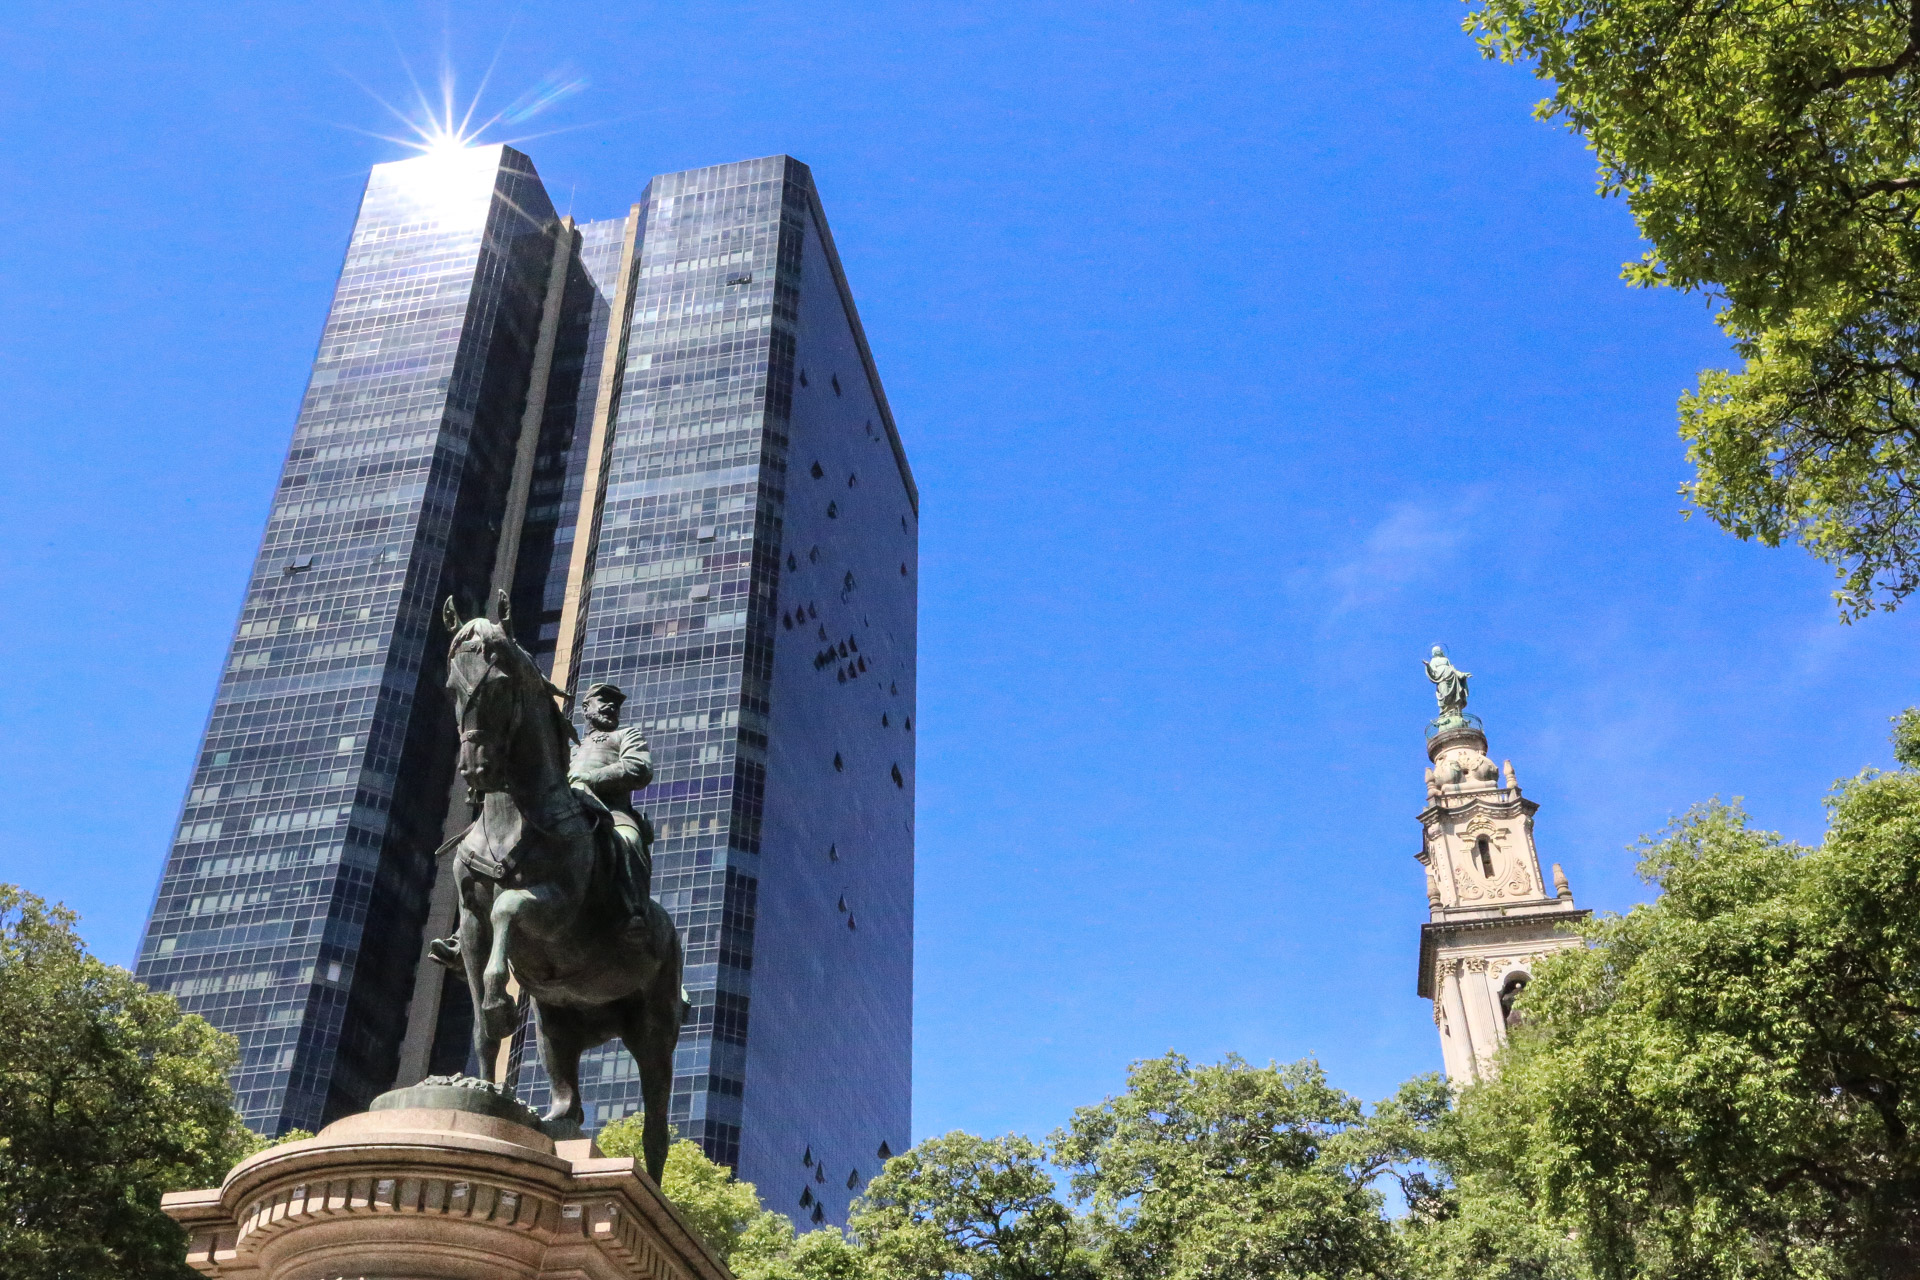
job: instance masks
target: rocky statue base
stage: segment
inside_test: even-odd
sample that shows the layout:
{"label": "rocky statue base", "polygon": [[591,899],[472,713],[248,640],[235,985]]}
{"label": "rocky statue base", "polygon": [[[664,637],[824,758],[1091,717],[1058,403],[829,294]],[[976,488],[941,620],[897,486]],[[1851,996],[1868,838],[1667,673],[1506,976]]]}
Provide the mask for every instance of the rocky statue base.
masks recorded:
{"label": "rocky statue base", "polygon": [[189,1233],[187,1262],[203,1275],[229,1280],[640,1280],[731,1280],[727,1272],[631,1158],[604,1158],[587,1138],[555,1140],[541,1132],[530,1110],[481,1082],[438,1078],[379,1098],[371,1110],[333,1123],[313,1138],[269,1148],[236,1165],[219,1188],[168,1194],[162,1208]]}

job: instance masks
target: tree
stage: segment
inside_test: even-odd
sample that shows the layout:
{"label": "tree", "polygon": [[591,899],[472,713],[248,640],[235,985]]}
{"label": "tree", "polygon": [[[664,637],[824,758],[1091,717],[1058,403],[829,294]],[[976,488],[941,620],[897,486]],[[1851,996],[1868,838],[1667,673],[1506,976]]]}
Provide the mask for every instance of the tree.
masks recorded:
{"label": "tree", "polygon": [[[730,1169],[709,1159],[697,1143],[682,1138],[673,1142],[661,1176],[660,1191],[722,1262],[728,1261],[744,1237],[770,1214],[762,1206],[753,1183],[739,1181]],[[635,1158],[644,1162],[642,1116],[637,1113],[606,1125],[596,1136],[596,1143],[607,1156]]]}
{"label": "tree", "polygon": [[1513,1135],[1501,1127],[1506,1116],[1483,1108],[1464,1114],[1452,1107],[1449,1086],[1438,1075],[1410,1080],[1395,1098],[1381,1104],[1369,1122],[1374,1147],[1394,1158],[1407,1213],[1395,1223],[1404,1276],[1421,1280],[1587,1280],[1588,1272],[1567,1228],[1549,1219],[1504,1162]]}
{"label": "tree", "polygon": [[[852,1280],[860,1274],[858,1253],[839,1230],[823,1229],[796,1236],[793,1225],[783,1214],[763,1208],[754,1184],[737,1179],[730,1169],[711,1160],[697,1144],[687,1139],[673,1142],[662,1172],[661,1191],[704,1242],[742,1280]],[[606,1125],[595,1138],[602,1152],[644,1161],[642,1116],[636,1114]]]}
{"label": "tree", "polygon": [[1019,1135],[988,1139],[956,1131],[924,1141],[888,1162],[857,1203],[850,1225],[866,1252],[870,1274],[877,1280],[939,1280],[947,1276],[966,1276],[978,1280],[1070,1280],[1093,1275],[1080,1224],[1058,1197],[1042,1146]]}
{"label": "tree", "polygon": [[1489,57],[1531,63],[1555,91],[1535,112],[1580,134],[1598,156],[1601,194],[1624,196],[1650,251],[1622,272],[1636,286],[1663,285],[1707,295],[1746,366],[1738,373],[1708,370],[1679,404],[1695,475],[1682,492],[1726,530],[1771,546],[1792,538],[1836,567],[1843,618],[1898,603],[1920,583],[1920,206],[1920,1],[1863,0],[1471,0],[1465,25]]}
{"label": "tree", "polygon": [[1810,850],[1753,828],[1737,807],[1700,806],[1646,847],[1642,873],[1663,891],[1654,903],[1588,925],[1590,947],[1563,952],[1541,964],[1523,999],[1528,1016],[1505,1053],[1499,1078],[1466,1091],[1461,1104],[1462,1166],[1503,1183],[1577,1239],[1587,1264],[1601,1277],[1905,1277],[1920,1273],[1920,806],[1920,772],[1865,773],[1836,788],[1825,843]]}
{"label": "tree", "polygon": [[1070,1170],[1075,1198],[1089,1204],[1102,1274],[1118,1280],[1200,1280],[1213,1277],[1370,1277],[1392,1274],[1396,1254],[1392,1231],[1381,1213],[1382,1197],[1369,1186],[1398,1157],[1368,1128],[1358,1100],[1328,1085],[1316,1062],[1254,1068],[1234,1056],[1219,1064],[1196,1067],[1178,1053],[1133,1064],[1125,1093],[1075,1112],[1067,1128],[1054,1136],[1057,1160]]}
{"label": "tree", "polygon": [[0,1272],[12,1280],[85,1280],[122,1276],[186,1277],[185,1236],[158,1207],[164,1191],[216,1184],[257,1142],[234,1113],[228,1076],[237,1056],[236,1041],[181,1010],[171,997],[149,991],[125,971],[88,955],[74,930],[75,915],[10,885],[0,885],[0,1073]]}
{"label": "tree", "polygon": [[790,1222],[778,1213],[768,1215],[771,1220],[750,1246],[738,1252],[733,1270],[738,1280],[860,1280],[868,1275],[868,1260],[856,1242],[836,1228],[824,1227],[796,1235]]}

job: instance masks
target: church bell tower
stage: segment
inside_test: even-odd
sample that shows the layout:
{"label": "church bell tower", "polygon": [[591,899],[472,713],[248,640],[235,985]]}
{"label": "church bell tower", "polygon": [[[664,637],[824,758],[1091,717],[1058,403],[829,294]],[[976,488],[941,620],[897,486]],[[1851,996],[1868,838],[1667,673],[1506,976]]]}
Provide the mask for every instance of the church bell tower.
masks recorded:
{"label": "church bell tower", "polygon": [[1469,674],[1454,667],[1440,645],[1426,664],[1441,711],[1427,729],[1426,805],[1419,815],[1424,840],[1416,859],[1424,866],[1430,919],[1422,928],[1417,993],[1432,1001],[1448,1080],[1463,1085],[1487,1077],[1514,1016],[1514,998],[1530,979],[1533,963],[1547,954],[1581,943],[1566,927],[1589,914],[1575,907],[1565,874],[1554,864],[1551,890],[1544,882],[1534,841],[1534,816],[1539,805],[1523,796],[1510,761],[1494,766],[1480,719],[1466,711]]}

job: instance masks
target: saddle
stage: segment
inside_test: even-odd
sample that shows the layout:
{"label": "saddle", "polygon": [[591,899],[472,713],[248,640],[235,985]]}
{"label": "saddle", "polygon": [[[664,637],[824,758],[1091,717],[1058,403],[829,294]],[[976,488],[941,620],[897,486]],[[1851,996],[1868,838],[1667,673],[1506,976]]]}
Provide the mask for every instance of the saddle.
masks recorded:
{"label": "saddle", "polygon": [[[515,808],[502,811],[483,811],[479,819],[436,851],[435,859],[450,846],[457,846],[456,860],[478,876],[500,883],[521,870],[527,859],[554,838]],[[599,797],[584,787],[575,787],[572,792],[589,824],[598,872],[603,873],[627,901],[631,915],[644,914],[651,869],[650,851],[654,836],[652,825],[644,815],[635,815],[641,839],[640,867],[627,866],[626,843],[617,831],[615,815]]]}
{"label": "saddle", "polygon": [[[644,815],[636,815],[644,843],[638,857],[629,856],[627,843],[618,833],[613,812],[594,794],[579,787],[574,793],[589,824],[594,850],[594,881],[617,894],[624,909],[625,923],[618,931],[622,936],[641,936],[664,921],[669,934],[673,925],[650,900],[652,825]],[[529,851],[549,835],[515,810],[508,821],[487,822],[486,815],[437,848],[434,859],[454,848],[456,862],[480,877],[501,883],[519,870]],[[430,955],[435,962],[458,972],[464,965],[457,934],[431,942]]]}

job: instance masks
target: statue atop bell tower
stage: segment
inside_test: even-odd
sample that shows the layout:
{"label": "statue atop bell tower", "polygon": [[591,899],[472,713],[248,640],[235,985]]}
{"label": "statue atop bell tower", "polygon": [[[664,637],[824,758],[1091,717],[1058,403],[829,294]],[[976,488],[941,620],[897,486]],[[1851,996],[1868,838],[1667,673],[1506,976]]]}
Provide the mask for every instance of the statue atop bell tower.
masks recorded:
{"label": "statue atop bell tower", "polygon": [[1441,646],[1435,646],[1424,668],[1434,687],[1441,714],[1427,726],[1426,805],[1418,817],[1424,834],[1418,861],[1424,866],[1430,919],[1422,928],[1418,993],[1433,1002],[1448,1080],[1464,1085],[1487,1076],[1514,1016],[1513,999],[1531,978],[1532,965],[1540,956],[1581,943],[1566,927],[1589,914],[1575,907],[1565,874],[1554,864],[1552,889],[1544,883],[1534,839],[1536,803],[1522,796],[1510,760],[1497,767],[1487,753],[1487,740],[1480,718],[1466,711],[1469,674],[1454,666]]}

